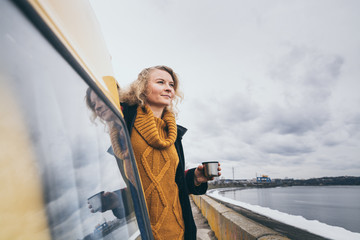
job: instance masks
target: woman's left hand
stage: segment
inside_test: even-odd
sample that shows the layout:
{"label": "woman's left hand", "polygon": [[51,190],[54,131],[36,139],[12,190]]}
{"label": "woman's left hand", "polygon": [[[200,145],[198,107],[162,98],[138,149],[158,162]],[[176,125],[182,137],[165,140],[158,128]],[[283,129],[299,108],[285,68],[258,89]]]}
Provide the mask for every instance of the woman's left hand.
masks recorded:
{"label": "woman's left hand", "polygon": [[[210,178],[207,178],[204,174],[204,165],[197,165],[199,166],[195,169],[194,176],[194,182],[195,186],[199,186],[202,183],[204,183],[208,181],[214,180],[214,177]],[[221,170],[220,163],[218,163],[218,169],[219,173],[218,176],[222,175],[221,174]]]}

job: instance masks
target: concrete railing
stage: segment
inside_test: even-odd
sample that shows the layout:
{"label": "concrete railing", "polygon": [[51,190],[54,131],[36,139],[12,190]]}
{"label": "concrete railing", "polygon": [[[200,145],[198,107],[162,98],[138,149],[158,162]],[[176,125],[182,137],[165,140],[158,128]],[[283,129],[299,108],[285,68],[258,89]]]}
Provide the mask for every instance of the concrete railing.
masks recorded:
{"label": "concrete railing", "polygon": [[215,233],[216,237],[220,240],[233,240],[237,239],[246,240],[289,240],[288,238],[283,236],[275,231],[251,220],[234,211],[220,203],[205,195],[197,196],[192,194],[192,199],[199,208],[204,217],[206,218],[211,228]]}

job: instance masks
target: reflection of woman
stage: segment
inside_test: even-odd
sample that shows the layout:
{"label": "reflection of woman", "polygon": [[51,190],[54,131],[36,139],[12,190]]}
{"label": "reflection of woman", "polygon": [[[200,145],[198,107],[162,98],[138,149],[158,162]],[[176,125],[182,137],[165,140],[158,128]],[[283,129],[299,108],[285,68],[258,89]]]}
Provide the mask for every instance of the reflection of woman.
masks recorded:
{"label": "reflection of woman", "polygon": [[[113,213],[117,218],[122,218],[129,215],[131,212],[135,211],[137,222],[141,233],[146,235],[145,231],[146,225],[140,208],[140,197],[138,194],[139,189],[138,189],[134,179],[133,171],[129,155],[129,150],[127,145],[123,127],[119,119],[95,93],[94,91],[89,88],[86,93],[86,103],[93,113],[93,120],[98,117],[99,117],[101,121],[105,121],[109,129],[110,137],[112,145],[108,152],[113,155],[114,155],[120,170],[122,176],[127,186],[127,189],[122,189],[112,192],[107,192],[102,195],[102,206],[101,211],[103,212],[111,209]],[[131,202],[130,196],[133,198]]]}
{"label": "reflection of woman", "polygon": [[158,66],[145,69],[138,75],[138,79],[133,82],[128,89],[120,93],[124,116],[130,134],[133,149],[137,163],[149,213],[154,239],[196,239],[196,228],[193,217],[188,194],[205,194],[208,180],[203,173],[203,166],[199,165],[196,169],[185,170],[184,157],[181,141],[182,137],[187,130],[180,126],[176,125],[173,106],[181,96],[178,89],[179,81],[176,75],[171,68],[164,66]]}
{"label": "reflection of woman", "polygon": [[[131,170],[126,171],[126,168],[130,169],[131,167],[129,157],[129,153],[128,149],[125,144],[125,140],[123,134],[124,134],[120,120],[116,116],[107,106],[95,93],[91,88],[88,88],[86,95],[86,102],[88,107],[92,110],[93,114],[93,119],[99,117],[101,121],[105,122],[109,128],[113,148],[109,150],[111,154],[116,155],[117,162],[124,180],[128,188],[122,189],[112,192],[106,192],[101,195],[101,207],[98,211],[104,212],[108,210],[112,210],[114,214],[117,218],[122,218],[132,212],[133,206],[129,198],[130,194],[130,188],[135,187],[130,185],[128,181],[133,179],[133,175]],[[92,212],[95,212],[91,205],[88,205]]]}
{"label": "reflection of woman", "polygon": [[121,123],[119,119],[95,93],[91,88],[88,88],[86,95],[86,102],[88,107],[92,110],[93,114],[93,119],[99,117],[101,121],[105,121],[105,122],[109,128],[110,133],[110,137],[112,144],[112,149],[110,149],[111,154],[115,155],[122,163],[119,166],[123,177],[128,176],[123,179],[126,181],[129,179],[134,183],[129,157],[129,152],[125,142],[125,137],[121,134],[124,134]]}

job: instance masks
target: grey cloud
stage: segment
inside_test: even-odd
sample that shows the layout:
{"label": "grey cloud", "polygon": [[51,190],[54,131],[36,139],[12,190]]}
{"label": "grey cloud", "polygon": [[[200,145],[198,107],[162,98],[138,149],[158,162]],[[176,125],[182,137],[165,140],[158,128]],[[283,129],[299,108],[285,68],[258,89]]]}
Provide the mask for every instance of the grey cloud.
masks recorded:
{"label": "grey cloud", "polygon": [[295,158],[290,160],[289,158],[286,158],[286,165],[289,165],[289,163],[292,165],[300,166],[304,164],[305,161],[304,158],[297,157]]}
{"label": "grey cloud", "polygon": [[343,126],[341,127],[332,127],[329,129],[328,129],[326,133],[322,132],[318,135],[321,135],[319,136],[323,144],[324,145],[328,147],[334,147],[342,144],[348,140],[349,136],[349,134]]}
{"label": "grey cloud", "polygon": [[329,118],[329,114],[321,109],[317,110],[317,109],[312,110],[311,106],[297,109],[290,107],[286,108],[275,106],[269,111],[271,111],[270,115],[271,117],[265,121],[264,129],[268,131],[275,131],[281,134],[289,134],[302,135],[309,131],[313,131],[325,124]]}
{"label": "grey cloud", "polygon": [[284,155],[276,154],[278,155],[269,156],[266,162],[270,165],[279,166],[288,166],[286,167],[295,166],[299,166],[305,163],[306,159],[304,157],[295,155]]}
{"label": "grey cloud", "polygon": [[[224,159],[236,161],[246,161],[250,158],[248,156],[250,151],[247,144],[246,144],[239,138],[235,138],[231,136],[229,132],[225,132],[220,134],[216,136],[208,137],[202,137],[199,141],[199,136],[195,134],[188,138],[189,137],[184,138],[184,142],[185,153],[187,157],[187,161],[195,162]],[[194,139],[197,138],[197,141]]]}
{"label": "grey cloud", "polygon": [[322,56],[314,56],[315,60],[309,62],[306,66],[307,70],[303,77],[304,88],[303,93],[306,101],[317,104],[325,103],[330,97],[332,93],[333,87],[336,83],[339,77],[344,61],[342,57],[338,56]]}
{"label": "grey cloud", "polygon": [[322,157],[323,158],[317,158],[316,161],[317,164],[322,166],[322,168],[331,170],[344,171],[353,171],[357,169],[360,169],[360,162],[358,161],[354,161],[354,159],[348,156],[344,155],[343,156],[335,157],[330,157],[326,158]]}
{"label": "grey cloud", "polygon": [[197,102],[197,104],[195,105],[190,105],[190,106],[195,109],[192,111],[192,118],[191,120],[194,125],[191,130],[191,135],[195,132],[197,133],[201,133],[201,136],[197,136],[200,137],[212,137],[217,136],[222,133],[221,132],[221,119],[215,108],[215,104],[210,104],[201,100],[197,99],[195,99],[191,101],[193,102]]}
{"label": "grey cloud", "polygon": [[49,218],[50,224],[50,225],[55,226],[67,220],[72,214],[78,210],[78,206],[77,191],[75,187],[71,188],[67,189],[69,190],[63,192],[60,197],[55,200],[52,201],[47,203],[47,210]]}
{"label": "grey cloud", "polygon": [[304,154],[312,153],[316,151],[316,146],[313,142],[309,137],[293,135],[281,135],[274,133],[267,133],[262,136],[256,143],[254,147],[255,147],[264,153],[265,155],[270,154],[276,154],[280,157],[285,156],[296,157],[300,157]]}
{"label": "grey cloud", "polygon": [[344,59],[339,56],[335,56],[315,55],[306,65],[309,71],[305,72],[304,81],[306,83],[318,87],[326,87],[333,82],[339,77],[341,71],[341,67],[342,67],[344,63]]}
{"label": "grey cloud", "polygon": [[351,136],[352,134],[352,136],[357,134],[360,133],[360,113],[356,113],[351,116],[350,115],[346,121],[345,119],[345,123],[348,128],[348,131]]}
{"label": "grey cloud", "polygon": [[216,99],[212,99],[210,104],[201,100],[194,100],[194,102],[198,102],[197,107],[198,110],[194,112],[207,113],[205,114],[200,114],[196,121],[196,127],[203,132],[207,132],[209,134],[213,136],[218,136],[223,133],[227,131],[235,132],[238,130],[236,128],[247,122],[254,120],[259,116],[259,106],[255,103],[240,94],[233,94],[232,96],[225,98]]}
{"label": "grey cloud", "polygon": [[227,124],[237,122],[245,122],[253,120],[257,118],[259,114],[259,108],[255,103],[239,94],[238,95],[234,95],[232,96],[228,99],[224,99],[223,102],[220,102],[218,108],[220,110],[219,112],[223,117],[224,122]]}
{"label": "grey cloud", "polygon": [[276,145],[268,146],[263,149],[265,152],[273,154],[277,154],[287,156],[294,156],[298,155],[303,154],[314,152],[314,148],[306,145],[297,145],[287,144],[284,144],[280,145]]}
{"label": "grey cloud", "polygon": [[284,55],[279,61],[274,63],[269,73],[272,78],[285,82],[293,82],[297,81],[324,86],[332,82],[340,76],[341,69],[345,61],[342,56],[322,53],[317,50],[302,46],[288,46],[288,53]]}
{"label": "grey cloud", "polygon": [[331,96],[333,87],[337,82],[340,76],[344,61],[343,57],[337,55],[325,54],[307,47],[289,46],[289,52],[272,65],[270,73],[271,78],[282,84],[280,86],[283,93],[284,105],[276,105],[269,110],[269,118],[264,119],[264,131],[276,131],[281,134],[289,134],[302,135],[311,131],[315,131],[329,121],[330,117],[330,104],[329,100]]}
{"label": "grey cloud", "polygon": [[343,142],[342,140],[332,139],[327,139],[323,142],[325,146],[332,147],[336,146],[343,143]]}
{"label": "grey cloud", "polygon": [[89,164],[93,163],[93,160],[97,158],[99,155],[98,146],[96,140],[96,136],[92,138],[87,138],[83,136],[81,136],[76,143],[71,145],[72,149],[72,155],[74,159],[73,162],[75,168],[80,168]]}
{"label": "grey cloud", "polygon": [[344,58],[342,56],[322,53],[316,50],[305,47],[291,46],[289,52],[282,57],[278,62],[274,62],[269,73],[271,78],[283,83],[284,91],[284,95],[288,94],[292,97],[296,91],[301,96],[299,101],[315,104],[325,103],[329,99],[333,87],[340,77],[342,68],[345,62]]}

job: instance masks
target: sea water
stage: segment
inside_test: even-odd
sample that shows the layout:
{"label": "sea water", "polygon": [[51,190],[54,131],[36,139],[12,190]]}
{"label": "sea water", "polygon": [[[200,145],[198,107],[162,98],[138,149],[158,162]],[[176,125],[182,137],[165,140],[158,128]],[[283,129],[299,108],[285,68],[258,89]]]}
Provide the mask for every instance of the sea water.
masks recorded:
{"label": "sea water", "polygon": [[255,188],[239,190],[239,189],[216,190],[209,193],[209,195],[245,208],[288,224],[301,228],[322,236],[333,239],[360,239],[360,186],[295,186],[293,187],[261,188]]}

